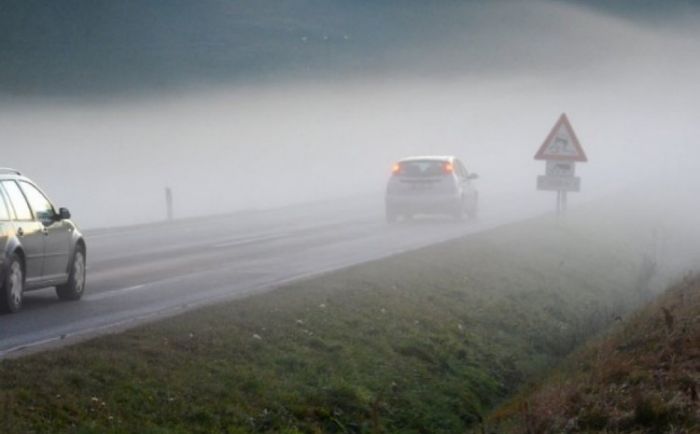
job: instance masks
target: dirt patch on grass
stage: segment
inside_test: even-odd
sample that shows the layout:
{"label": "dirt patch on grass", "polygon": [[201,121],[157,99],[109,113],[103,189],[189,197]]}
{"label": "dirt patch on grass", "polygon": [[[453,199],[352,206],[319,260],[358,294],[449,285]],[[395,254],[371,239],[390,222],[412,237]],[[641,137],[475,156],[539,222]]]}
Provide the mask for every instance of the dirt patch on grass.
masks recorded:
{"label": "dirt patch on grass", "polygon": [[531,392],[524,394],[495,413],[491,418],[494,427],[500,426],[496,432],[524,433],[598,432],[673,433],[700,433],[700,280],[700,276],[688,276],[658,299],[619,326],[607,336],[595,341],[571,358],[561,371]]}

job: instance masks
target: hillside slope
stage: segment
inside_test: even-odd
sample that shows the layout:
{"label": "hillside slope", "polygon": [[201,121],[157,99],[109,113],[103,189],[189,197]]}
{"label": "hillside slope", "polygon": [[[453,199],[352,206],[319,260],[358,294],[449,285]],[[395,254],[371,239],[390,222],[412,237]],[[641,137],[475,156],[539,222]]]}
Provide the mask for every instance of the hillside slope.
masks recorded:
{"label": "hillside slope", "polygon": [[666,433],[700,433],[700,275],[686,277],[657,300],[627,320],[608,336],[597,340],[575,355],[562,370],[534,391],[522,395],[494,414],[491,420],[493,426],[501,425],[497,432],[523,433],[602,432]]}

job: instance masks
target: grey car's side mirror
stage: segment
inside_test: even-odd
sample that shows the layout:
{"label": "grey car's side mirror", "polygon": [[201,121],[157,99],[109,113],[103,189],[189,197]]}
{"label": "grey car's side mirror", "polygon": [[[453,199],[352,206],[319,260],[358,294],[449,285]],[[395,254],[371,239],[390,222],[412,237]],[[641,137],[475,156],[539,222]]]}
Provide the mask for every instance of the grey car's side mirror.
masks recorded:
{"label": "grey car's side mirror", "polygon": [[62,220],[66,220],[71,218],[71,214],[69,210],[66,208],[60,208],[59,211],[59,219]]}
{"label": "grey car's side mirror", "polygon": [[469,175],[468,173],[467,179],[472,180],[478,179],[479,177],[479,175],[475,173],[470,173]]}

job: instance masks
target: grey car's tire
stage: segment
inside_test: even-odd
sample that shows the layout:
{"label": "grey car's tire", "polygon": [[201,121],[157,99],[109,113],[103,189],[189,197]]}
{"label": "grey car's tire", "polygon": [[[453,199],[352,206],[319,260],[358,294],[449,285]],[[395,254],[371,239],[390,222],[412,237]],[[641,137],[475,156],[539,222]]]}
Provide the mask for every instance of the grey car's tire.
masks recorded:
{"label": "grey car's tire", "polygon": [[386,210],[385,214],[386,222],[389,224],[394,224],[398,221],[398,216],[395,211],[387,207]]}
{"label": "grey car's tire", "polygon": [[81,247],[77,247],[71,262],[70,269],[69,278],[66,284],[62,285],[56,287],[56,293],[59,299],[64,300],[79,300],[84,294],[86,279],[86,258],[84,249]]}
{"label": "grey car's tire", "polygon": [[9,264],[0,289],[0,312],[7,313],[13,313],[19,311],[22,305],[25,280],[23,266],[21,260],[15,253],[9,258]]}
{"label": "grey car's tire", "polygon": [[469,219],[474,220],[479,216],[479,203],[475,198],[474,200],[469,208],[469,211],[466,213],[469,215]]}
{"label": "grey car's tire", "polygon": [[453,213],[453,217],[458,221],[462,221],[465,220],[465,216],[467,215],[467,212],[464,199],[462,199],[456,204],[455,205],[455,209]]}
{"label": "grey car's tire", "polygon": [[468,212],[469,218],[473,220],[477,219],[479,206],[478,205],[478,197],[473,200]]}

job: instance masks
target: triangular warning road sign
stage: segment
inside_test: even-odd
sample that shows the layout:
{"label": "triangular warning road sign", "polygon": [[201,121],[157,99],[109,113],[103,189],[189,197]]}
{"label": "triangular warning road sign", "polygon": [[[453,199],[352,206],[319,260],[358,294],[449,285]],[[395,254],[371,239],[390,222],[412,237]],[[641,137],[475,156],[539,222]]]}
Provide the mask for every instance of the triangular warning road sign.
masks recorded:
{"label": "triangular warning road sign", "polygon": [[566,114],[563,113],[543,143],[535,156],[535,160],[577,161],[584,162],[588,161],[586,155],[575,134]]}

